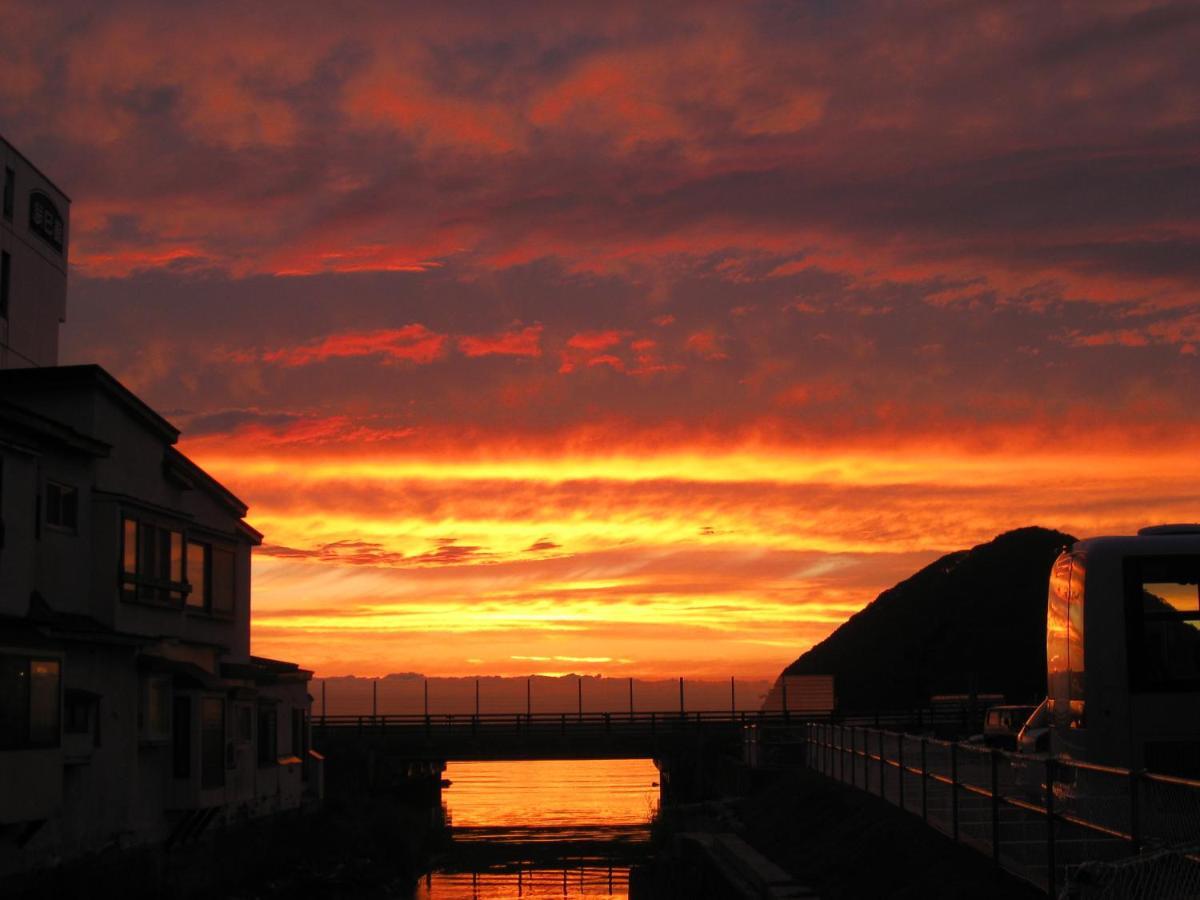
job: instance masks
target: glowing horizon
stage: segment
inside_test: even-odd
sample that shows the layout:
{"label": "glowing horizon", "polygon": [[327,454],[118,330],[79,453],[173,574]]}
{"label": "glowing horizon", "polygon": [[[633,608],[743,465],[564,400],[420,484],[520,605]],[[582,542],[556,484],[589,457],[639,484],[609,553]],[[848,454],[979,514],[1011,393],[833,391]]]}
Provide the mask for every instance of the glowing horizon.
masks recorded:
{"label": "glowing horizon", "polygon": [[505,16],[368,2],[335,20],[320,3],[169,5],[12,2],[0,38],[9,77],[0,87],[4,134],[70,195],[70,285],[62,361],[99,363],[183,430],[180,447],[247,502],[266,543],[254,555],[253,649],[329,674],[558,672],[570,658],[607,675],[770,676],[891,585],[937,558],[1020,526],[1041,525],[1084,536],[1200,517],[1194,449],[1200,436],[1200,220],[1198,12],[1147,0],[1101,0],[1065,18],[1018,6],[865,4],[510,4]]}

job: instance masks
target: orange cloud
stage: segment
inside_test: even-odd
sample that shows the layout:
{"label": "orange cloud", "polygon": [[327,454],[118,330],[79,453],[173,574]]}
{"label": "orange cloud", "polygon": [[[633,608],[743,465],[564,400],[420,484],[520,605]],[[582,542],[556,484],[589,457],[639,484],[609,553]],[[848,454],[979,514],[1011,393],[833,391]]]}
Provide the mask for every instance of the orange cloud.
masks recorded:
{"label": "orange cloud", "polygon": [[262,359],[266,362],[290,366],[303,366],[338,358],[378,356],[391,360],[411,362],[419,365],[432,363],[443,355],[447,338],[445,334],[436,334],[420,324],[415,323],[396,329],[388,329],[369,332],[352,332],[330,335],[318,341],[300,346],[263,352]]}

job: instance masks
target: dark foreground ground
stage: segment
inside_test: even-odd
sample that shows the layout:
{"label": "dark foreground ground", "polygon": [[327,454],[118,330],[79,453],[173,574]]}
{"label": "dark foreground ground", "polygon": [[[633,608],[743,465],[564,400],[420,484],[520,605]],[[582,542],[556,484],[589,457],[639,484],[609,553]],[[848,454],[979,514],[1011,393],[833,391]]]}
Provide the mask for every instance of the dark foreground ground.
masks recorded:
{"label": "dark foreground ground", "polygon": [[957,844],[914,817],[875,796],[836,783],[805,769],[792,769],[781,774],[778,781],[733,804],[732,813],[744,825],[744,838],[825,900],[845,898],[967,898],[974,900],[1044,900],[1045,895],[1030,885],[994,868],[990,860],[977,852]]}
{"label": "dark foreground ground", "polygon": [[243,900],[363,898],[367,900],[408,897],[419,875],[442,839],[442,830],[430,822],[430,810],[400,804],[388,796],[331,797],[316,811],[283,815],[215,833],[198,846],[165,852],[157,848],[91,856],[82,862],[41,873],[22,884],[0,888],[0,897],[27,900],[47,898],[147,900],[168,897],[178,900],[221,898]]}

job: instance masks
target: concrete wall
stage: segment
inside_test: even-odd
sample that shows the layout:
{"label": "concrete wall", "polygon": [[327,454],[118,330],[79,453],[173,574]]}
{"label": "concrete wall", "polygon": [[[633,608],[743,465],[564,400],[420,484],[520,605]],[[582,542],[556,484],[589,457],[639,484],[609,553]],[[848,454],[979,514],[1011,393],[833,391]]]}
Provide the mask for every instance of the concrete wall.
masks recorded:
{"label": "concrete wall", "polygon": [[[0,249],[10,254],[11,266],[8,318],[0,318],[0,368],[56,365],[58,357],[58,332],[66,314],[67,262],[69,239],[69,200],[62,192],[6,141],[0,138],[0,154],[4,168],[12,169],[15,176],[14,207],[11,219],[0,214]],[[30,196],[36,189],[49,197],[65,221],[61,252],[30,229]]]}

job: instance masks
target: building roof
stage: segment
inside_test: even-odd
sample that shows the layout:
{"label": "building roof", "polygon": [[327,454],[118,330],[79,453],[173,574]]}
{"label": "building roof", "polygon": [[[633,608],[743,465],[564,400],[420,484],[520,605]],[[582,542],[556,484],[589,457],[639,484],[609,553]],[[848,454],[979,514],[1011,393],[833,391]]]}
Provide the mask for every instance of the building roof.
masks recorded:
{"label": "building roof", "polygon": [[41,443],[47,441],[69,450],[98,457],[109,456],[111,445],[82,433],[62,423],[7,401],[0,401],[0,424],[16,434],[17,439]]}
{"label": "building roof", "polygon": [[17,156],[52,187],[70,204],[71,199],[67,194],[54,180],[50,178],[17,147],[0,134],[0,142],[2,142]]}
{"label": "building roof", "polygon": [[[39,390],[98,391],[110,398],[140,423],[168,444],[164,464],[168,474],[181,479],[187,485],[203,491],[227,507],[241,519],[248,513],[248,505],[173,446],[181,432],[99,365],[88,365],[40,367],[0,370],[0,394],[14,399]],[[83,449],[93,450],[98,455],[107,455],[111,446],[15,403],[10,399],[0,403],[0,415],[11,406],[14,416],[36,417],[47,428],[57,429],[56,434],[63,440],[70,437]],[[263,535],[243,521],[239,526],[254,543],[261,544]]]}
{"label": "building roof", "polygon": [[[248,508],[246,504],[185,455],[171,446],[167,451],[164,463],[172,470],[172,474],[183,479],[193,487],[199,487],[227,506],[241,518],[247,514]],[[263,535],[244,523],[240,523],[256,543],[261,543]]]}
{"label": "building roof", "polygon": [[134,417],[171,444],[178,440],[180,431],[99,365],[82,365],[37,367],[0,370],[0,391],[7,390],[10,397],[15,396],[12,392],[42,388],[58,388],[70,390],[99,390],[114,400]]}

